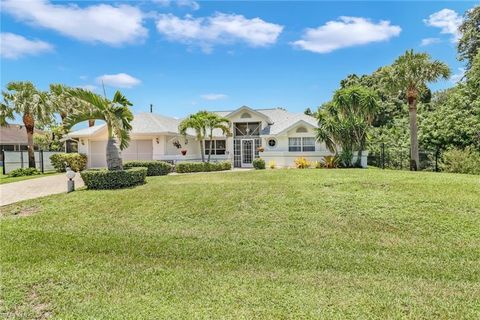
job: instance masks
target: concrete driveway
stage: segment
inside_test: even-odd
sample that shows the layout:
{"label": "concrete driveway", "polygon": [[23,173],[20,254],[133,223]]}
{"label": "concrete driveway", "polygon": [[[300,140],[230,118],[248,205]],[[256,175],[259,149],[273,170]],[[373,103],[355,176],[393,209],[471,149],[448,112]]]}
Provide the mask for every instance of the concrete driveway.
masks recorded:
{"label": "concrete driveway", "polygon": [[[37,198],[49,195],[67,192],[67,179],[65,173],[33,179],[10,183],[0,185],[0,206],[1,206],[25,200]],[[80,176],[77,172],[75,179],[75,187],[78,188],[84,185]]]}

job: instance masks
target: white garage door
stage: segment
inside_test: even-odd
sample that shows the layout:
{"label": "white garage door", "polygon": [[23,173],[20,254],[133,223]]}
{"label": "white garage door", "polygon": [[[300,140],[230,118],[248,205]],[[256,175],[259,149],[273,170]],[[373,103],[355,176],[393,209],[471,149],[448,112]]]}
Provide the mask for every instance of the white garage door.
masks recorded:
{"label": "white garage door", "polygon": [[106,166],[106,141],[90,141],[90,167],[95,168],[107,167]]}
{"label": "white garage door", "polygon": [[153,160],[153,151],[152,140],[131,140],[128,147],[122,151],[122,157],[124,161],[133,160]]}
{"label": "white garage door", "polygon": [[[122,158],[124,161],[133,160],[153,160],[153,151],[152,140],[131,140],[128,147],[121,152]],[[106,167],[106,141],[90,141],[90,167],[95,168]]]}

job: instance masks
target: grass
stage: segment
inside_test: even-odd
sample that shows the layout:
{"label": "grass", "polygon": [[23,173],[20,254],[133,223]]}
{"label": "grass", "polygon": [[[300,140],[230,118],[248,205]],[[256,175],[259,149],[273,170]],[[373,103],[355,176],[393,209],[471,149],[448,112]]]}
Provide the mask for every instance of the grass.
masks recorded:
{"label": "grass", "polygon": [[400,318],[421,319],[479,319],[480,312],[480,181],[478,176],[374,170],[273,170],[164,176],[149,178],[147,184],[135,188],[116,191],[78,191],[70,194],[56,195],[3,208],[0,239],[1,257],[1,307],[6,317],[31,319],[51,316],[64,319],[82,318],[99,319],[182,319],[199,318],[222,319],[297,319],[301,318],[368,319]]}
{"label": "grass", "polygon": [[43,174],[37,175],[25,176],[15,177],[11,177],[7,175],[4,175],[3,172],[2,167],[0,167],[0,184],[5,184],[15,182],[32,179],[43,177],[47,175],[50,175],[58,173],[54,171],[50,172],[47,172]]}

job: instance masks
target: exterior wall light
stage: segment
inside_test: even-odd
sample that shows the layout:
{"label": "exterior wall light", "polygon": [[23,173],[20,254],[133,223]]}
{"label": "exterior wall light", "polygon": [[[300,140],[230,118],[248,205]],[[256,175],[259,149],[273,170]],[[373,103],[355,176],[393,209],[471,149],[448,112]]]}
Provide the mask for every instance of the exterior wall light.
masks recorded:
{"label": "exterior wall light", "polygon": [[156,137],[156,143],[159,144],[159,139],[160,138]]}

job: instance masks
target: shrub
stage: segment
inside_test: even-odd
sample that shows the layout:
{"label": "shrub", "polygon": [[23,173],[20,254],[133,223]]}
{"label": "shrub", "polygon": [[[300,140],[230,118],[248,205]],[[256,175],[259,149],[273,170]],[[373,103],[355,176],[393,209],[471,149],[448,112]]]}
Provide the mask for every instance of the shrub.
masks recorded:
{"label": "shrub", "polygon": [[116,189],[134,186],[139,185],[145,183],[145,179],[147,174],[147,168],[141,167],[124,170],[106,170],[108,169],[92,170],[92,169],[83,171],[80,173],[83,180],[88,189]]}
{"label": "shrub", "polygon": [[318,169],[323,167],[323,164],[319,161],[315,161],[313,162],[312,163],[312,167]]}
{"label": "shrub", "polygon": [[480,152],[474,150],[473,148],[468,147],[465,149],[452,149],[448,150],[443,153],[442,158],[440,162],[440,167],[442,171],[455,173],[474,174],[480,174]]}
{"label": "shrub", "polygon": [[220,162],[211,163],[203,162],[180,162],[176,165],[175,169],[177,173],[181,173],[204,172],[216,171],[231,170],[231,162],[227,161]]}
{"label": "shrub", "polygon": [[41,173],[35,168],[17,168],[19,169],[12,170],[8,175],[8,176],[12,177],[29,176],[34,175],[38,175]]}
{"label": "shrub", "polygon": [[252,163],[254,168],[257,170],[262,169],[266,169],[265,160],[261,158],[255,158]]}
{"label": "shrub", "polygon": [[307,159],[303,157],[300,157],[294,160],[294,161],[296,168],[302,169],[309,168],[311,164]]}
{"label": "shrub", "polygon": [[331,156],[324,156],[323,159],[323,166],[326,168],[336,168],[338,165],[339,160],[337,156],[329,155]]}
{"label": "shrub", "polygon": [[354,163],[352,162],[353,158],[353,152],[349,150],[344,150],[340,152],[341,153],[337,156],[337,166],[344,168],[350,168],[354,167]]}
{"label": "shrub", "polygon": [[85,170],[87,163],[87,156],[83,154],[75,153],[57,153],[59,154],[54,154],[50,156],[50,160],[53,166],[57,172],[66,172],[66,167],[70,167],[72,170],[77,172]]}
{"label": "shrub", "polygon": [[157,176],[166,175],[171,172],[173,171],[174,166],[171,164],[166,162],[153,160],[151,161],[128,161],[124,163],[124,169],[128,169],[136,167],[143,167],[147,168],[147,176]]}
{"label": "shrub", "polygon": [[269,161],[268,165],[270,169],[274,169],[276,168],[276,164],[275,160],[270,160],[272,161]]}

